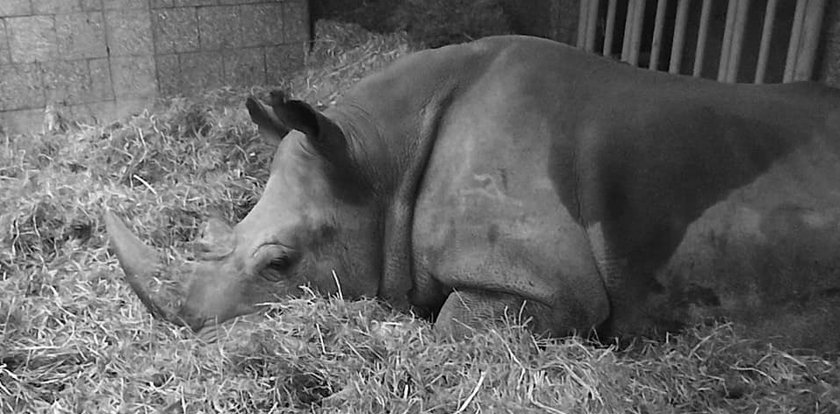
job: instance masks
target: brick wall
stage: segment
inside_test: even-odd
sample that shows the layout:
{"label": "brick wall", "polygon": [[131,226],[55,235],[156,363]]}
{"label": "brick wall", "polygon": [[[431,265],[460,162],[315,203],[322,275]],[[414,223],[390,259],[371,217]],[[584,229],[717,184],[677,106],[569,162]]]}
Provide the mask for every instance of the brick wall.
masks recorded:
{"label": "brick wall", "polygon": [[246,86],[277,83],[284,74],[302,64],[308,33],[307,0],[0,0],[0,134],[41,129],[46,104],[54,106],[63,113],[78,118],[95,118],[106,121],[149,106],[156,98],[185,94],[222,86]]}

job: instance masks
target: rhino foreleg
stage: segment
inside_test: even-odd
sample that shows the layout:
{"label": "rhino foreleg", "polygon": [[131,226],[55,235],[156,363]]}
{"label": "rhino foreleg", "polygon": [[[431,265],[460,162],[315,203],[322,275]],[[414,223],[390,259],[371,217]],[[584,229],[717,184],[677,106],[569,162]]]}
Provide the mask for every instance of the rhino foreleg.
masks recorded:
{"label": "rhino foreleg", "polygon": [[609,301],[610,311],[609,317],[599,328],[599,334],[604,339],[611,337],[621,338],[655,334],[654,326],[671,326],[670,316],[650,307],[651,295],[659,289],[652,274],[643,269],[631,268],[626,255],[611,242],[609,237],[604,234],[601,222],[587,228],[591,249]]}

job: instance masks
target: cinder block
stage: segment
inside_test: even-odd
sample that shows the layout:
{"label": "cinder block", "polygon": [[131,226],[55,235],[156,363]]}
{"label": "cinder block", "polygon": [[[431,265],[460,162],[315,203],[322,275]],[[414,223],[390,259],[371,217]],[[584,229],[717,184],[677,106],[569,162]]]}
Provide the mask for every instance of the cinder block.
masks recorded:
{"label": "cinder block", "polygon": [[108,45],[111,56],[146,55],[153,53],[153,45],[151,23],[151,13],[147,10],[112,10],[105,12],[105,17],[108,35]]}
{"label": "cinder block", "polygon": [[110,59],[111,67],[111,74],[113,82],[115,96],[117,99],[128,98],[151,98],[156,95],[157,89],[154,57],[150,56],[141,56],[137,57],[113,57]]}
{"label": "cinder block", "polygon": [[218,4],[218,0],[173,0],[173,7],[185,7],[206,6],[214,5]]}
{"label": "cinder block", "polygon": [[58,43],[59,58],[71,60],[82,58],[103,57],[107,55],[104,26],[101,12],[85,12],[83,13],[61,14],[55,16],[55,24]]}
{"label": "cinder block", "polygon": [[62,60],[48,62],[41,64],[45,98],[47,103],[54,103],[65,105],[81,103],[86,101],[86,89],[90,89],[91,82],[86,60]]}
{"label": "cinder block", "polygon": [[174,6],[173,0],[151,0],[151,8],[154,9],[166,8],[170,8]]}
{"label": "cinder block", "polygon": [[149,5],[148,1],[144,0],[102,0],[103,4],[103,8],[106,10],[129,10],[148,9]]}
{"label": "cinder block", "polygon": [[223,78],[223,67],[221,53],[215,53],[201,52],[197,53],[184,54],[180,56],[180,84],[185,94],[195,94],[208,89],[218,88],[224,85]]}
{"label": "cinder block", "polygon": [[31,0],[32,6],[33,14],[47,14],[70,13],[82,11],[80,5],[79,1],[73,0]]}
{"label": "cinder block", "polygon": [[11,57],[8,37],[7,36],[5,20],[0,18],[0,65],[9,64],[11,63]]}
{"label": "cinder block", "polygon": [[172,8],[170,9],[160,9],[153,12],[152,24],[155,38],[156,53],[162,53],[185,52],[198,50],[198,26],[195,8]]}
{"label": "cinder block", "polygon": [[294,44],[266,47],[266,80],[268,85],[277,85],[285,83],[291,73],[302,68],[304,65],[305,49],[306,47],[305,43]]}
{"label": "cinder block", "polygon": [[261,4],[245,5],[241,6],[242,13],[241,16],[243,24],[243,46],[250,47],[268,45],[273,45],[285,43],[284,34],[283,3],[273,3],[271,4]]}
{"label": "cinder block", "polygon": [[19,110],[6,112],[0,112],[0,135],[7,134],[18,133],[23,134],[41,130],[44,119],[44,110],[40,108],[36,109]]}
{"label": "cinder block", "polygon": [[242,44],[242,32],[240,18],[240,10],[238,6],[216,6],[198,8],[197,12],[199,27],[200,49],[207,51],[238,47]]}
{"label": "cinder block", "polygon": [[265,66],[265,55],[262,48],[252,48],[225,52],[223,56],[225,84],[236,87],[247,87],[265,84],[266,79]]}
{"label": "cinder block", "polygon": [[174,96],[180,93],[180,71],[179,56],[175,54],[169,55],[156,55],[157,71],[157,78],[160,95],[165,97]]}
{"label": "cinder block", "polygon": [[50,16],[29,16],[27,17],[16,17],[6,19],[7,31],[10,45],[12,62],[17,63],[27,63],[50,60],[57,55],[57,44],[54,18]]}
{"label": "cinder block", "polygon": [[32,10],[30,0],[2,0],[0,3],[0,17],[23,16],[32,14]]}
{"label": "cinder block", "polygon": [[76,122],[85,123],[89,124],[94,122],[99,119],[99,114],[107,115],[107,104],[103,105],[96,103],[85,103],[81,104],[77,104],[68,106],[62,108],[62,115],[66,116]]}
{"label": "cinder block", "polygon": [[53,61],[42,64],[45,97],[47,103],[58,103],[69,105],[109,100],[114,100],[114,95],[110,76],[109,59],[84,59],[71,61]]}
{"label": "cinder block", "polygon": [[108,124],[130,115],[140,113],[146,108],[152,106],[153,101],[149,99],[144,99],[132,99],[116,100],[76,105],[64,108],[74,120],[82,122],[98,122],[101,124]]}
{"label": "cinder block", "polygon": [[289,43],[309,40],[308,22],[308,9],[307,2],[296,0],[284,3],[283,10],[284,34],[285,42]]}
{"label": "cinder block", "polygon": [[102,0],[81,0],[81,7],[83,11],[101,11],[102,9]]}
{"label": "cinder block", "polygon": [[90,101],[99,101],[112,100],[115,98],[113,85],[110,70],[110,61],[105,57],[100,59],[91,59],[88,61],[91,83],[89,94]]}
{"label": "cinder block", "polygon": [[44,98],[44,94],[41,77],[41,71],[38,64],[32,63],[24,64],[0,65],[0,111],[39,108],[45,105]]}
{"label": "cinder block", "polygon": [[153,100],[140,98],[141,99],[118,99],[114,104],[114,120],[141,113],[147,108],[151,107],[153,104]]}

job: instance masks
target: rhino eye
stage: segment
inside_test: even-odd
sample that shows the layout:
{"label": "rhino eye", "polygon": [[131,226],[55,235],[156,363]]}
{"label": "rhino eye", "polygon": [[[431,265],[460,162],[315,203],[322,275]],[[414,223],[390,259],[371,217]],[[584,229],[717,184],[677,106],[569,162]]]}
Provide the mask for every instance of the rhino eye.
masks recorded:
{"label": "rhino eye", "polygon": [[266,266],[261,273],[264,278],[276,282],[284,279],[292,266],[293,262],[291,258],[287,256],[280,256],[271,260]]}

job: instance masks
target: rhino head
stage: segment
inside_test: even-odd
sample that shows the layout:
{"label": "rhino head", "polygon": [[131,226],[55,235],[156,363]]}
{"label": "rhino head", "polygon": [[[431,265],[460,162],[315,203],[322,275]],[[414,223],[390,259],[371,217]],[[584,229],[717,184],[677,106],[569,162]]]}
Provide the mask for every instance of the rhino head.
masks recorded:
{"label": "rhino head", "polygon": [[140,242],[116,216],[106,212],[105,222],[112,248],[116,253],[130,286],[150,312],[158,318],[191,327],[194,331],[257,310],[259,304],[301,293],[303,285],[326,295],[340,290],[347,297],[373,297],[378,293],[380,228],[377,221],[379,206],[369,179],[357,165],[353,139],[345,134],[336,122],[301,101],[289,100],[281,92],[272,92],[269,106],[249,97],[246,105],[252,120],[258,125],[261,135],[277,145],[269,179],[260,200],[244,219],[233,227],[214,219],[207,224],[190,275],[177,290],[183,293],[174,298],[148,288],[151,278],[162,274],[162,279],[171,279],[186,267],[164,265],[157,253]]}

